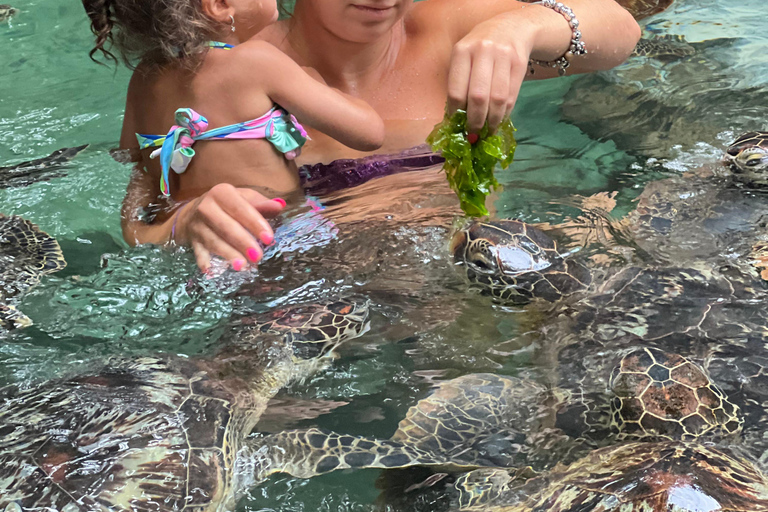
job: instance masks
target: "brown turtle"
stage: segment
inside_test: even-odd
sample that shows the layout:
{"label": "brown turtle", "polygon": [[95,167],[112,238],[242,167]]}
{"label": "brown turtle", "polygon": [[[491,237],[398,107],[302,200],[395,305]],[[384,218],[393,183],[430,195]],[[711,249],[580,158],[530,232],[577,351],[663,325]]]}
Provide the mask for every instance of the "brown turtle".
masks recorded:
{"label": "brown turtle", "polygon": [[[22,293],[39,282],[40,278],[44,275],[56,272],[64,268],[66,264],[58,242],[30,221],[14,215],[4,215],[0,212],[0,332],[11,329],[28,325],[31,321],[14,307],[12,301],[18,299]],[[63,166],[88,146],[59,149],[45,158],[25,162],[8,167],[0,167],[0,188],[17,187],[29,185],[61,175]]]}
{"label": "brown turtle", "polygon": [[[541,386],[517,378],[494,375],[469,375],[439,384],[434,393],[411,408],[391,440],[383,441],[336,434],[316,429],[282,432],[261,439],[266,458],[279,463],[259,465],[266,473],[281,471],[303,478],[343,468],[399,468],[427,465],[440,471],[460,472],[455,482],[441,473],[403,491],[401,502],[410,509],[416,501],[413,491],[449,494],[450,509],[516,512],[591,512],[651,512],[716,510],[765,512],[768,508],[768,481],[754,464],[736,449],[701,443],[737,435],[742,427],[738,411],[700,367],[681,356],[650,349],[640,349],[626,354],[613,374],[614,423],[627,443],[613,444],[587,453],[569,465],[558,464],[538,477],[518,465],[526,459],[519,443],[525,443],[547,421],[536,404],[543,394],[550,396]],[[642,431],[627,427],[652,415],[656,421],[645,423]],[[433,499],[425,510],[435,510],[435,503],[446,504],[444,500]],[[460,474],[472,465],[480,468]],[[702,510],[702,502],[712,506]],[[638,400],[628,408],[629,400]]]}
{"label": "brown turtle", "polygon": [[257,317],[246,317],[212,357],[142,357],[130,359],[112,358],[102,369],[24,389],[7,388],[0,390],[0,511],[52,510],[71,511],[80,510],[232,510],[237,499],[255,480],[254,464],[262,455],[249,449],[254,444],[247,439],[275,392],[290,382],[303,379],[327,363],[338,345],[363,333],[368,326],[368,301],[349,297],[325,303],[286,307]]}

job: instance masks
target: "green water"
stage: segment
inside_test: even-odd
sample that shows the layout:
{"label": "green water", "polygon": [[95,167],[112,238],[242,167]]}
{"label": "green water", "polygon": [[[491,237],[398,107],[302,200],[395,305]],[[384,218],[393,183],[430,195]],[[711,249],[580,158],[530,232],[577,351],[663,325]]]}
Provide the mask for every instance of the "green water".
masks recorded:
{"label": "green water", "polygon": [[[242,300],[215,288],[201,294],[187,292],[195,267],[189,254],[152,248],[129,249],[120,236],[119,209],[130,170],[108,156],[118,139],[129,71],[95,65],[87,56],[92,38],[81,5],[61,0],[15,1],[21,12],[0,30],[0,162],[6,165],[42,156],[61,147],[90,144],[65,177],[19,189],[0,190],[0,212],[25,216],[59,239],[69,265],[65,271],[47,278],[20,305],[36,324],[0,343],[0,382],[27,385],[115,355],[158,352],[197,354],[215,341],[219,328],[233,311],[248,306],[267,307],[282,300],[296,300],[316,288],[353,286],[320,274],[260,298]],[[520,144],[514,166],[499,177],[506,187],[495,203],[498,216],[555,222],[563,208],[549,203],[576,194],[586,195],[605,190],[619,190],[620,209],[627,211],[647,180],[714,160],[735,132],[767,127],[768,20],[763,1],[687,0],[649,22],[651,31],[685,35],[691,42],[730,37],[728,44],[712,46],[688,61],[665,65],[636,61],[615,72],[525,85],[514,115]],[[374,322],[378,328],[342,351],[342,357],[330,370],[281,394],[281,398],[348,403],[318,418],[287,425],[316,425],[355,434],[389,436],[409,406],[425,394],[431,379],[453,377],[469,371],[516,372],[528,363],[524,346],[508,358],[492,348],[517,334],[516,316],[478,298],[462,299],[456,284],[426,283],[454,298],[441,316],[459,319],[451,325],[440,324],[441,311],[435,313],[437,327],[423,327],[420,318],[408,318],[401,306],[382,303]],[[376,470],[334,474],[308,481],[279,477],[254,490],[241,504],[241,510],[320,511],[370,510],[376,498]],[[407,231],[420,256],[444,265],[443,231]],[[604,97],[633,97],[638,109],[619,114],[600,112]],[[281,284],[280,278],[266,276],[265,283]],[[563,102],[570,106],[570,117],[563,117]],[[419,340],[408,339],[419,330]],[[598,113],[601,124],[590,119]]]}

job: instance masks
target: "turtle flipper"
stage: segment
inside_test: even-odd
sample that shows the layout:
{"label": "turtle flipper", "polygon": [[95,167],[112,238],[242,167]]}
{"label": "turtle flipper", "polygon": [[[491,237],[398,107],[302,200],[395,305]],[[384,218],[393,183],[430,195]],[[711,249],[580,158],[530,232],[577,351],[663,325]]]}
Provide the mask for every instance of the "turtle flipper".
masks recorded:
{"label": "turtle flipper", "polygon": [[543,420],[542,393],[546,390],[531,381],[489,374],[472,374],[441,383],[430,395],[411,408],[390,440],[378,440],[335,433],[319,429],[293,430],[252,439],[240,458],[242,463],[253,466],[250,472],[258,483],[273,473],[286,473],[299,478],[307,478],[340,469],[361,468],[391,469],[418,466],[435,466],[451,471],[463,471],[485,466],[512,466],[527,460],[526,433],[512,429],[509,425],[527,425],[534,431]]}
{"label": "turtle flipper", "polygon": [[[21,217],[13,215],[7,216],[0,213],[0,253],[9,272],[18,270],[22,275],[33,275],[54,273],[67,266],[60,247],[56,239],[42,230],[35,224]],[[0,269],[0,279],[6,277],[4,269]],[[9,296],[6,289],[4,296]],[[4,278],[3,285],[7,288]]]}
{"label": "turtle flipper", "polygon": [[20,294],[38,283],[41,275],[56,272],[67,266],[60,247],[56,240],[29,221],[17,216],[6,216],[0,213],[0,331],[29,326],[31,321],[11,305],[1,302]]}
{"label": "turtle flipper", "polygon": [[17,309],[12,306],[0,303],[0,332],[5,331],[9,331],[14,329],[27,327],[32,324],[31,320]]}
{"label": "turtle flipper", "polygon": [[250,466],[256,482],[261,482],[273,473],[286,473],[298,478],[308,478],[342,469],[369,468],[389,469],[416,466],[448,466],[460,470],[473,469],[478,466],[458,464],[439,454],[434,454],[396,441],[386,440],[378,440],[355,436],[339,434],[321,429],[312,428],[304,430],[294,430],[252,439],[239,458],[244,472]]}
{"label": "turtle flipper", "polygon": [[62,167],[89,146],[87,144],[80,146],[60,149],[45,157],[25,162],[8,167],[0,167],[0,188],[17,187],[27,186],[37,182],[48,180],[57,177],[63,176]]}

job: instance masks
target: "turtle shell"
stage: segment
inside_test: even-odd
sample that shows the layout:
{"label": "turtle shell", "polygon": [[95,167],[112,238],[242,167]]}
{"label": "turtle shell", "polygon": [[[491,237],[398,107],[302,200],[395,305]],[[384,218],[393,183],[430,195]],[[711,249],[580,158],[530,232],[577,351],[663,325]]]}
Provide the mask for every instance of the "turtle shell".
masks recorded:
{"label": "turtle shell", "polygon": [[653,348],[641,348],[625,356],[614,371],[609,384],[616,397],[613,401],[613,425],[619,432],[619,438],[662,438],[670,440],[692,440],[706,434],[732,435],[740,431],[743,423],[737,406],[731,403],[720,389],[715,385],[698,365],[679,355],[666,353]]}
{"label": "turtle shell", "polygon": [[[530,480],[516,493],[507,493],[495,506],[482,508],[487,511],[524,512],[542,511],[553,512],[604,512],[693,511],[768,512],[768,481],[751,462],[729,451],[699,444],[676,442],[659,442],[654,443],[631,443],[599,449],[569,466],[560,466],[546,476]],[[532,495],[522,504],[505,506],[505,502],[519,500],[519,495]]]}
{"label": "turtle shell", "polygon": [[591,274],[582,264],[560,253],[555,242],[542,231],[526,223],[513,220],[501,220],[490,222],[472,222],[456,233],[451,242],[450,249],[458,266],[463,269],[468,281],[480,290],[506,302],[524,304],[535,298],[554,301],[588,287],[591,280]]}
{"label": "turtle shell", "polygon": [[[0,389],[0,510],[111,510],[184,510],[233,509],[239,490],[253,477],[234,470],[236,456],[267,405],[268,400],[288,381],[319,367],[294,356],[287,331],[300,335],[303,326],[346,325],[325,341],[332,346],[362,332],[367,324],[367,302],[359,303],[352,300],[298,307],[296,317],[292,317],[290,308],[265,319],[268,333],[261,333],[259,324],[253,321],[254,331],[245,328],[239,341],[226,344],[213,358],[161,358],[113,359],[99,371],[52,382],[24,390]],[[296,321],[297,316],[305,319],[299,326]]]}

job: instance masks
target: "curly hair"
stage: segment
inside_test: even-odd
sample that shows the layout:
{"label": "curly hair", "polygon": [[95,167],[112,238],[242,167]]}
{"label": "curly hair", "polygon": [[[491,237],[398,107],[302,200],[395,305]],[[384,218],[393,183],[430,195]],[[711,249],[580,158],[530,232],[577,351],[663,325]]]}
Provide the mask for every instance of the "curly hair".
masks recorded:
{"label": "curly hair", "polygon": [[126,66],[133,68],[138,59],[158,66],[182,57],[187,58],[201,55],[206,49],[206,44],[216,32],[218,24],[203,13],[201,0],[82,0],[87,14],[91,21],[91,30],[96,37],[95,45],[88,54],[93,61],[100,62],[93,56],[100,51],[105,59],[117,62],[117,58],[110,50],[115,47]]}

